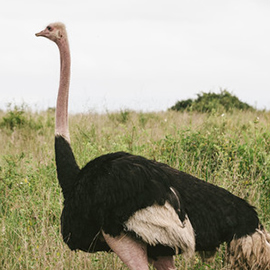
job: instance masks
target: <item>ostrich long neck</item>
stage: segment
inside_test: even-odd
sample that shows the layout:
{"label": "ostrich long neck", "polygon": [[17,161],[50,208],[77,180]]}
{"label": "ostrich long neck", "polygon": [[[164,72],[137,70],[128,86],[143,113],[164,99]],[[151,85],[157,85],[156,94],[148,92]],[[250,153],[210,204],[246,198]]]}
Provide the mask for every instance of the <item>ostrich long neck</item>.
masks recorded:
{"label": "ostrich long neck", "polygon": [[70,73],[70,68],[71,60],[69,46],[68,41],[67,39],[63,39],[56,45],[58,45],[60,53],[60,63],[61,67],[60,72],[60,81],[57,101],[56,112],[56,119],[55,134],[58,135],[62,136],[69,142],[70,142],[68,122],[68,101],[69,95]]}
{"label": "ostrich long neck", "polygon": [[55,140],[55,152],[57,171],[58,179],[63,192],[64,198],[68,196],[73,188],[77,176],[80,170],[76,162],[74,155],[70,146],[70,141],[68,123],[68,97],[69,93],[70,73],[70,54],[69,47],[67,39],[61,39],[57,44],[59,48],[60,54],[61,65],[60,76],[60,81],[57,101],[56,112]]}

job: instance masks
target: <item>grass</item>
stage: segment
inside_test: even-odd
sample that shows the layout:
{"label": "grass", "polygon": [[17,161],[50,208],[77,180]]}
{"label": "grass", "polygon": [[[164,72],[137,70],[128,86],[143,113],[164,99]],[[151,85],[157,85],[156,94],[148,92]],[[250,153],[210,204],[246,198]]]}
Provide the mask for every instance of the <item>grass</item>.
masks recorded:
{"label": "grass", "polygon": [[[81,166],[97,156],[110,152],[122,150],[160,161],[222,187],[247,200],[257,208],[261,220],[267,229],[270,230],[270,206],[269,202],[270,192],[270,113],[266,112],[236,111],[228,114],[178,113],[173,111],[153,113],[138,113],[130,111],[122,111],[118,113],[96,114],[92,113],[72,115],[70,121],[72,146],[78,162]],[[62,206],[62,195],[57,181],[54,158],[54,115],[52,111],[34,113],[24,108],[14,107],[0,113],[0,269],[127,269],[115,255],[106,253],[88,254],[81,252],[71,252],[63,242],[60,233],[60,217]],[[176,259],[177,269],[225,269],[225,247],[221,246],[214,262],[209,265],[202,263],[199,256],[185,263],[179,255]]]}

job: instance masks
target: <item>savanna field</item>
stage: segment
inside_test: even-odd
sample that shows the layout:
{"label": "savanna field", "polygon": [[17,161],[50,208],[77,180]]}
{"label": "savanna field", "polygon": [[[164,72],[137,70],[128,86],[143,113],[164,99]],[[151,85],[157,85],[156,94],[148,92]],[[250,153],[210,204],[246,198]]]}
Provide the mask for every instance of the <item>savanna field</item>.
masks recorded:
{"label": "savanna field", "polygon": [[[245,199],[256,207],[261,221],[267,230],[270,229],[270,113],[256,110],[204,113],[171,111],[151,113],[142,113],[125,110],[117,113],[96,114],[92,113],[70,115],[71,144],[78,163],[81,167],[90,160],[100,155],[116,151],[125,151],[169,164],[173,167],[225,188],[234,194]],[[70,251],[62,240],[60,232],[60,219],[63,198],[56,175],[54,156],[54,110],[35,113],[22,106],[9,108],[0,112],[0,256],[0,269],[127,269],[114,254],[101,253],[91,254]],[[226,269],[225,246],[221,246],[214,261],[210,264],[204,263],[197,256],[185,263],[180,256],[175,257],[178,269]]]}

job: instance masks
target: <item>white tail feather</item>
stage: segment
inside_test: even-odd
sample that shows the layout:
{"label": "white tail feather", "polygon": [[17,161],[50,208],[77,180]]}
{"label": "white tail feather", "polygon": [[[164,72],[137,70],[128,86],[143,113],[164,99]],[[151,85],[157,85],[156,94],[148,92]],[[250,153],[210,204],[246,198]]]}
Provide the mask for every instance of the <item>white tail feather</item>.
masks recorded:
{"label": "white tail feather", "polygon": [[270,270],[270,235],[266,231],[257,229],[252,235],[248,235],[244,237],[237,239],[233,239],[230,243],[228,250],[229,260],[232,269],[237,270]]}
{"label": "white tail feather", "polygon": [[143,241],[153,246],[160,244],[170,247],[174,249],[177,255],[179,247],[183,255],[187,258],[189,258],[194,255],[195,249],[195,236],[193,228],[187,216],[184,222],[182,223],[173,207],[167,202],[163,206],[156,204],[153,205],[135,212],[133,216],[131,216],[125,224],[127,231],[134,231],[137,235],[141,237]]}

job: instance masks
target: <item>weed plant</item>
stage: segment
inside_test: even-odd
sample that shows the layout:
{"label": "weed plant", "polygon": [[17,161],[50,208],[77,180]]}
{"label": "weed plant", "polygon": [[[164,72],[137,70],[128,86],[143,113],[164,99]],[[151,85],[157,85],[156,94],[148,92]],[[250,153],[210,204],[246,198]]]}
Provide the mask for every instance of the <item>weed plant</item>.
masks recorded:
{"label": "weed plant", "polygon": [[[159,161],[225,188],[256,206],[261,220],[267,229],[270,230],[270,206],[269,202],[270,192],[270,113],[250,111],[243,112],[236,111],[226,114],[211,114],[179,112],[138,113],[130,111],[122,111],[118,113],[97,114],[93,113],[72,115],[70,121],[72,148],[80,166],[100,155],[115,151],[126,151]],[[33,113],[24,108],[16,107],[0,113],[0,238],[0,269],[127,269],[114,254],[103,253],[89,254],[81,252],[71,252],[62,240],[60,232],[60,218],[63,198],[58,184],[54,159],[54,114],[51,110],[39,113]],[[225,256],[225,247],[222,245],[213,263],[204,265],[197,256],[188,262],[183,261],[180,255],[175,258],[178,269],[226,269]]]}

